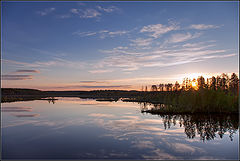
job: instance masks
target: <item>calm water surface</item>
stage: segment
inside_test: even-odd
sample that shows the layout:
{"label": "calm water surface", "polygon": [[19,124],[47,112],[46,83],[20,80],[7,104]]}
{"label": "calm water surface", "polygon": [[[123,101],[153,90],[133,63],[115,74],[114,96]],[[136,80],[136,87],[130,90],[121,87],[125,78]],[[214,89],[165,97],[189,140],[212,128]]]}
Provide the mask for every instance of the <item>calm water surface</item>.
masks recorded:
{"label": "calm water surface", "polygon": [[226,116],[215,116],[167,115],[154,115],[141,113],[141,107],[144,106],[136,103],[124,102],[98,102],[94,100],[73,98],[59,98],[55,103],[44,100],[29,101],[25,102],[5,103],[2,104],[2,154],[4,159],[72,159],[105,159],[109,158],[114,159],[238,159],[239,130],[238,123],[238,117]]}

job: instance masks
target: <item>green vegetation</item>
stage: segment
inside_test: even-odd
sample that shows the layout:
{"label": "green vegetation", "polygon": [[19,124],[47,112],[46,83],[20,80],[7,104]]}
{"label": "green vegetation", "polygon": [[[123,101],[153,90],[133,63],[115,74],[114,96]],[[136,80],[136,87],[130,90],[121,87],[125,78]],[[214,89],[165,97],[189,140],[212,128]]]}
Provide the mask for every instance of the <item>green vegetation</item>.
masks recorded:
{"label": "green vegetation", "polygon": [[1,102],[13,102],[18,101],[39,100],[46,100],[50,99],[47,97],[74,97],[96,99],[99,101],[116,101],[120,99],[121,98],[135,98],[140,95],[141,95],[142,92],[138,91],[134,91],[114,90],[104,90],[84,91],[43,91],[32,89],[22,89],[6,88],[2,88],[1,91],[2,95],[1,96]]}
{"label": "green vegetation", "polygon": [[28,101],[40,99],[46,97],[43,92],[43,91],[38,90],[34,89],[28,89],[12,88],[2,88],[1,91],[1,102],[7,102],[24,101]]}
{"label": "green vegetation", "polygon": [[[163,103],[167,106],[164,107],[160,106],[156,106],[155,108],[144,110],[145,112],[156,113],[238,113],[239,103],[238,105],[239,95],[239,80],[236,74],[234,72],[230,79],[225,73],[220,76],[210,78],[212,79],[207,79],[207,82],[201,75],[197,80],[184,79],[183,84],[181,89],[177,88],[172,88],[172,86],[168,84],[165,85],[166,89],[166,92],[156,92],[155,86],[152,86],[154,91],[136,98],[136,100],[144,100],[145,102],[156,103]],[[161,84],[158,89],[163,89]]]}

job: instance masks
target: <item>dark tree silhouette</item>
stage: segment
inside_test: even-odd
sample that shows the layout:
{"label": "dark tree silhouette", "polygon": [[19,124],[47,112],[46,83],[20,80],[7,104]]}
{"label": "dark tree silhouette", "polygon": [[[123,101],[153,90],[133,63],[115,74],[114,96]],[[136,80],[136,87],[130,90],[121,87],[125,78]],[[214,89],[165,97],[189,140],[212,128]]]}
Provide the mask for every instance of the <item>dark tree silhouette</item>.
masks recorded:
{"label": "dark tree silhouette", "polygon": [[205,80],[203,76],[200,76],[200,78],[199,76],[197,80],[199,89],[201,89],[205,87]]}
{"label": "dark tree silhouette", "polygon": [[238,93],[239,89],[239,80],[236,74],[234,72],[231,76],[231,77],[229,81],[229,89],[232,93],[236,95]]}
{"label": "dark tree silhouette", "polygon": [[169,91],[169,87],[168,84],[163,85],[165,86],[166,91]]}
{"label": "dark tree silhouette", "polygon": [[172,91],[173,85],[172,83],[168,83],[168,87],[170,91]]}
{"label": "dark tree silhouette", "polygon": [[159,90],[162,91],[164,90],[164,84],[159,84]]}
{"label": "dark tree silhouette", "polygon": [[180,85],[177,80],[175,83],[174,89],[175,87],[175,91],[178,91],[179,87],[180,89]]}
{"label": "dark tree silhouette", "polygon": [[220,88],[223,90],[225,90],[229,87],[228,86],[229,79],[227,74],[223,73],[221,76],[220,84]]}
{"label": "dark tree silhouette", "polygon": [[216,90],[216,79],[213,75],[210,81],[210,89],[215,90]]}
{"label": "dark tree silhouette", "polygon": [[221,80],[220,76],[217,76],[216,81],[216,89],[221,89]]}
{"label": "dark tree silhouette", "polygon": [[156,85],[152,85],[151,90],[152,91],[157,91],[157,86]]}

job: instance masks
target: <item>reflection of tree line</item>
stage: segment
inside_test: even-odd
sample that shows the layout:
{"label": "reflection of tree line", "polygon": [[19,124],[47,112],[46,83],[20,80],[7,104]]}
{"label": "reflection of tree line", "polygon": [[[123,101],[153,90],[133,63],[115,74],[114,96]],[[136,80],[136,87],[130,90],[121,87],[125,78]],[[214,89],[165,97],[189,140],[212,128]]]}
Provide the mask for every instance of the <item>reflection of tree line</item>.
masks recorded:
{"label": "reflection of tree line", "polygon": [[56,99],[53,97],[48,97],[50,98],[44,99],[48,101],[48,103],[51,103],[52,101],[52,104],[56,104],[55,103],[57,99]]}
{"label": "reflection of tree line", "polygon": [[186,134],[188,138],[192,139],[196,137],[196,135],[200,135],[200,140],[204,141],[207,140],[213,140],[216,136],[218,134],[220,138],[224,138],[223,137],[226,132],[229,132],[229,136],[231,141],[233,140],[233,134],[238,130],[239,124],[239,119],[238,115],[186,115],[167,115],[162,114],[158,115],[162,118],[164,125],[165,129],[167,129],[171,127],[171,126],[175,126],[177,121],[182,128],[182,125],[185,129],[185,134]]}
{"label": "reflection of tree line", "polygon": [[51,98],[47,99],[50,105],[51,101],[53,105],[54,103],[55,105],[55,101],[58,100],[53,97],[49,97]]}

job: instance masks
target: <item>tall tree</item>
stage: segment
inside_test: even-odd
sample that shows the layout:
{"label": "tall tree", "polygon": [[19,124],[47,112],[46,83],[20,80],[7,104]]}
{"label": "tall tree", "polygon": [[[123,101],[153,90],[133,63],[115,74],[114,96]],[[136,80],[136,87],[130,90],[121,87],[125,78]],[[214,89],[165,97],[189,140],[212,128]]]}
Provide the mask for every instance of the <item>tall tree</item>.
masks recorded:
{"label": "tall tree", "polygon": [[203,76],[200,76],[200,78],[199,76],[197,80],[199,89],[206,87],[205,86],[205,80]]}
{"label": "tall tree", "polygon": [[213,75],[210,82],[210,89],[216,90],[216,79]]}
{"label": "tall tree", "polygon": [[173,85],[172,83],[168,83],[168,88],[169,86],[170,91],[172,91]]}
{"label": "tall tree", "polygon": [[220,82],[220,86],[222,90],[224,90],[228,89],[228,85],[229,79],[228,75],[224,73],[222,73]]}
{"label": "tall tree", "polygon": [[159,90],[162,91],[163,91],[164,87],[164,84],[159,84]]}
{"label": "tall tree", "polygon": [[216,89],[220,89],[221,87],[221,80],[220,76],[217,76],[216,79]]}
{"label": "tall tree", "polygon": [[180,85],[177,80],[175,83],[175,87],[174,85],[175,89],[175,91],[178,91],[179,87],[180,89]]}
{"label": "tall tree", "polygon": [[230,90],[233,94],[237,94],[239,90],[239,81],[238,76],[234,73],[232,73],[229,83],[229,88]]}
{"label": "tall tree", "polygon": [[157,86],[156,85],[152,85],[151,87],[151,91],[157,91]]}
{"label": "tall tree", "polygon": [[165,86],[166,91],[169,91],[169,87],[168,84],[163,85]]}
{"label": "tall tree", "polygon": [[184,89],[187,90],[191,88],[191,79],[189,78],[184,78],[183,83]]}

